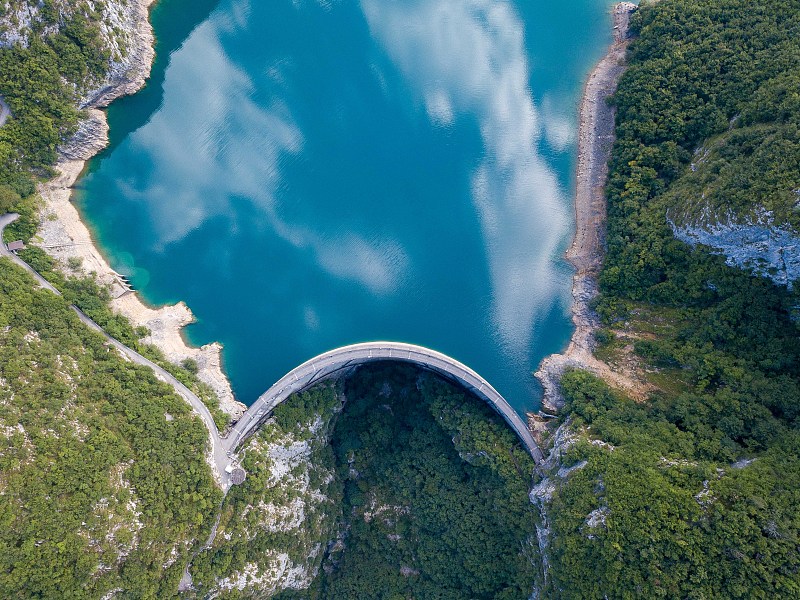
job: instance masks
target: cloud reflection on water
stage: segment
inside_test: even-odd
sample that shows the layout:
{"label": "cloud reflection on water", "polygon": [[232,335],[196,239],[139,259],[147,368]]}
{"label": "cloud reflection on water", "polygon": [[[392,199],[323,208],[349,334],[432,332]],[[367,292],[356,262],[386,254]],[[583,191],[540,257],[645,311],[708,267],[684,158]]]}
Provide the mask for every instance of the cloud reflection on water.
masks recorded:
{"label": "cloud reflection on water", "polygon": [[[372,33],[421,98],[432,121],[441,126],[451,125],[461,115],[472,115],[478,122],[486,153],[472,177],[472,194],[484,234],[493,289],[493,323],[506,354],[526,362],[535,326],[568,291],[566,279],[556,273],[554,264],[568,224],[567,203],[554,171],[537,152],[543,128],[528,85],[528,68],[522,23],[510,3],[487,0],[361,0],[361,5]],[[562,121],[549,116],[548,138],[556,151],[564,148],[571,138]]]}
{"label": "cloud reflection on water", "polygon": [[318,267],[333,277],[356,281],[375,294],[390,294],[402,284],[409,266],[407,254],[397,241],[390,239],[365,239],[352,231],[344,231],[335,236],[313,230],[309,224],[295,225],[282,213],[275,196],[281,186],[281,164],[302,151],[304,139],[287,106],[278,98],[265,107],[254,101],[255,87],[250,77],[230,60],[219,39],[220,33],[242,24],[247,14],[247,3],[242,3],[239,20],[225,16],[207,21],[194,31],[168,71],[165,81],[165,103],[147,125],[131,135],[131,152],[147,154],[152,162],[147,174],[117,182],[119,193],[147,205],[154,230],[152,244],[157,251],[180,240],[214,216],[235,214],[231,199],[246,198],[258,207],[266,225],[285,241],[298,249],[310,251]]}

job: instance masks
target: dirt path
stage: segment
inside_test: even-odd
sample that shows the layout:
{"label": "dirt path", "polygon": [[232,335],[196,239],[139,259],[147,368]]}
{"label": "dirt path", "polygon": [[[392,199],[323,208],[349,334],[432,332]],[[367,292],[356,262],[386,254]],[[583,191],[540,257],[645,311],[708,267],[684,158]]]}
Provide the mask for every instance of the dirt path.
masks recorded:
{"label": "dirt path", "polygon": [[624,62],[628,44],[628,25],[630,16],[637,7],[632,3],[625,2],[615,5],[613,10],[614,40],[607,53],[591,73],[585,85],[580,111],[578,164],[575,202],[576,220],[576,234],[566,256],[576,270],[573,280],[573,294],[572,315],[575,330],[565,353],[549,355],[542,362],[536,376],[543,385],[545,392],[542,405],[544,410],[555,411],[564,403],[557,384],[566,367],[575,367],[593,372],[615,387],[623,390],[634,398],[641,398],[648,392],[644,384],[629,374],[612,370],[608,365],[593,356],[594,332],[599,325],[598,318],[590,308],[590,302],[598,293],[597,280],[604,253],[606,214],[605,184],[608,172],[608,164],[614,139],[615,111],[605,100],[614,93],[625,66]]}

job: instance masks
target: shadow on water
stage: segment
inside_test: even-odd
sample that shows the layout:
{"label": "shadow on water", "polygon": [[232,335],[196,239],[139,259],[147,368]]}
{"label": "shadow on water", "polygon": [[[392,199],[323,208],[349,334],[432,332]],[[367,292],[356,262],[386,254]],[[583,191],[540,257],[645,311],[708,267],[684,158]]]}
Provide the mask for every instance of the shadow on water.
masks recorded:
{"label": "shadow on water", "polygon": [[[151,116],[161,106],[163,99],[163,84],[172,53],[179,48],[197,26],[206,20],[219,3],[219,0],[160,0],[154,4],[150,14],[150,19],[157,37],[155,47],[156,57],[146,86],[134,95],[121,98],[115,101],[108,110],[109,134],[109,146],[98,156],[101,160],[116,148],[128,135],[147,123]],[[96,159],[95,164],[101,162]]]}

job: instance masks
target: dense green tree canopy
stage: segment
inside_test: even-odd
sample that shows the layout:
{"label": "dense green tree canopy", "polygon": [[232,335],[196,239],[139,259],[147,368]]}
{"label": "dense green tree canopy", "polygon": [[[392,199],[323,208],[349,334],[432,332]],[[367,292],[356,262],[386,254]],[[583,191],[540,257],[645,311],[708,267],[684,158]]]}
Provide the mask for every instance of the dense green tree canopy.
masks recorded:
{"label": "dense green tree canopy", "polygon": [[193,545],[208,534],[220,496],[204,458],[208,433],[186,403],[148,370],[125,361],[100,336],[82,325],[61,297],[37,288],[31,277],[5,259],[0,259],[0,491],[0,597],[96,598],[119,586],[135,597],[163,597],[175,590]]}
{"label": "dense green tree canopy", "polygon": [[344,482],[343,515],[340,537],[343,544],[330,552],[312,597],[378,599],[405,598],[432,599],[529,598],[537,569],[538,549],[535,536],[535,511],[527,495],[534,463],[504,421],[482,402],[432,376],[418,386],[420,371],[408,366],[366,366],[347,382],[348,403],[337,424],[331,443],[336,456],[337,474]]}
{"label": "dense green tree canopy", "polygon": [[[798,187],[800,102],[800,6],[793,1],[665,0],[641,7],[631,23],[637,38],[631,45],[628,68],[616,94],[618,138],[614,146],[608,188],[608,253],[602,273],[598,309],[608,327],[598,340],[613,345],[612,329],[629,329],[638,337],[633,347],[644,365],[664,382],[646,403],[634,404],[586,373],[569,373],[562,381],[569,416],[578,437],[563,461],[577,467],[568,478],[560,479],[548,513],[552,519],[551,568],[544,594],[564,598],[793,598],[800,595],[800,512],[800,328],[797,292],[725,265],[724,259],[676,241],[667,220],[714,223],[771,211],[778,225],[797,229],[799,216],[793,191]],[[643,333],[630,323],[648,321]]]}
{"label": "dense green tree canopy", "polygon": [[[109,311],[103,291],[90,279],[67,279],[36,249],[25,258],[64,290],[65,300],[36,289],[27,274],[0,259],[0,594],[4,597],[98,597],[117,587],[128,597],[172,597],[182,573],[218,516],[221,537],[194,558],[192,572],[200,595],[217,587],[220,579],[278,553],[322,570],[309,590],[281,592],[283,598],[526,598],[535,580],[542,598],[795,598],[800,596],[800,432],[799,294],[725,265],[723,259],[675,240],[667,220],[739,218],[768,209],[778,224],[798,230],[797,188],[800,169],[800,8],[794,0],[665,0],[643,7],[634,18],[630,65],[616,94],[617,134],[609,176],[608,252],[597,306],[609,333],[639,311],[662,323],[655,334],[638,339],[634,350],[649,368],[676,379],[644,403],[634,403],[585,373],[568,373],[562,382],[575,439],[563,456],[564,474],[548,473],[554,488],[547,507],[550,568],[543,574],[535,530],[537,515],[527,496],[532,465],[511,432],[485,405],[442,382],[393,365],[363,369],[348,385],[344,412],[330,386],[296,396],[277,410],[274,421],[253,444],[309,442],[308,462],[291,468],[291,480],[309,482],[305,489],[275,483],[268,454],[251,447],[244,459],[250,478],[222,501],[203,458],[207,441],[203,427],[182,400],[145,370],[123,361],[101,338],[80,325],[64,300],[78,304],[117,338],[136,347],[141,333]],[[107,69],[109,55],[98,34],[97,15],[86,2],[66,17],[45,0],[28,45],[0,49],[0,92],[13,114],[0,131],[0,211],[15,209],[23,216],[8,235],[29,239],[38,220],[34,183],[49,173],[58,147],[79,125],[78,97]],[[252,507],[298,500],[308,509],[294,530],[276,531]],[[195,386],[189,365],[168,368]]]}

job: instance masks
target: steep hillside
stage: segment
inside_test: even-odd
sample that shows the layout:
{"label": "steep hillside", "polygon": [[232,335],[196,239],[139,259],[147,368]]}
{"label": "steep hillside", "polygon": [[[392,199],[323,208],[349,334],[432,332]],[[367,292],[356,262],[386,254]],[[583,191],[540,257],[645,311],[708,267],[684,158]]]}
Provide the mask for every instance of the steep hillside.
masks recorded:
{"label": "steep hillside", "polygon": [[[636,296],[660,294],[670,280],[679,281],[675,270],[685,246],[671,243],[664,214],[665,210],[679,238],[695,243],[700,242],[729,257],[729,263],[745,267],[747,253],[765,262],[760,272],[788,284],[800,258],[797,227],[800,220],[800,182],[798,174],[798,127],[800,123],[800,16],[793,2],[750,3],[710,0],[688,4],[674,0],[641,12],[634,25],[642,36],[631,48],[629,68],[617,92],[618,134],[610,180],[609,261],[603,279],[607,290]],[[753,236],[752,227],[762,227],[762,236]]]}
{"label": "steep hillside", "polygon": [[214,543],[194,560],[190,571],[194,588],[198,595],[227,593],[258,597],[270,597],[284,590],[306,590],[317,575],[328,544],[335,536],[337,517],[341,514],[342,482],[335,477],[333,456],[329,441],[341,407],[341,393],[330,384],[322,384],[312,389],[295,395],[275,409],[274,416],[242,449],[242,463],[248,474],[246,481],[229,492],[222,506]]}
{"label": "steep hillside", "polygon": [[205,428],[187,405],[171,388],[157,381],[150,370],[127,363],[100,336],[83,326],[61,297],[37,288],[33,279],[6,259],[0,259],[0,514],[3,525],[0,529],[0,596],[99,598],[113,589],[136,590],[141,596],[162,597],[175,589],[193,548],[208,535],[221,495],[204,460],[207,442]]}
{"label": "steep hillside", "polygon": [[[33,210],[31,206],[37,178],[50,175],[59,151],[79,129],[86,106],[101,106],[139,86],[148,72],[152,53],[152,36],[147,21],[148,0],[81,2],[10,0],[0,3],[0,94],[10,113],[0,129],[0,199],[0,209],[15,203],[25,218],[20,226],[30,234],[33,230]],[[94,119],[82,122],[95,128]]]}
{"label": "steep hillside", "polygon": [[337,476],[344,486],[339,537],[326,553],[322,571],[308,597],[326,599],[436,598],[457,600],[464,598],[528,598],[538,571],[538,547],[536,543],[536,513],[527,496],[534,462],[506,424],[486,404],[436,377],[423,375],[415,368],[397,365],[374,365],[357,372],[346,384],[348,402],[332,436]]}
{"label": "steep hillside", "polygon": [[797,122],[781,123],[770,122],[746,127],[735,127],[721,136],[707,140],[695,153],[689,169],[673,183],[664,200],[670,226],[678,239],[691,244],[703,244],[724,255],[728,264],[749,270],[757,275],[769,277],[776,283],[789,286],[800,277],[800,127]]}
{"label": "steep hillside", "polygon": [[549,528],[544,543],[549,567],[544,597],[660,597],[793,598],[800,594],[800,563],[798,557],[800,485],[800,295],[791,280],[797,275],[798,124],[800,120],[800,7],[794,2],[756,2],[740,0],[664,0],[641,7],[630,24],[638,37],[631,45],[627,70],[616,93],[617,126],[608,186],[608,252],[600,278],[601,294],[596,306],[605,326],[597,333],[597,355],[611,365],[634,369],[652,392],[637,403],[585,372],[570,372],[561,381],[566,404],[553,458],[533,495],[544,510]]}
{"label": "steep hillside", "polygon": [[217,594],[248,598],[454,598],[528,598],[539,573],[536,511],[528,497],[533,461],[503,420],[481,401],[430,374],[407,365],[365,365],[336,388],[326,384],[291,398],[275,410],[275,418],[246,446],[243,464],[248,468],[248,480],[225,497],[214,543],[194,560],[190,571],[195,595]]}

